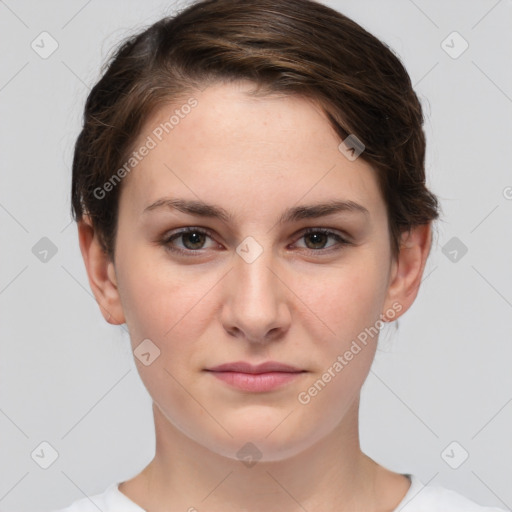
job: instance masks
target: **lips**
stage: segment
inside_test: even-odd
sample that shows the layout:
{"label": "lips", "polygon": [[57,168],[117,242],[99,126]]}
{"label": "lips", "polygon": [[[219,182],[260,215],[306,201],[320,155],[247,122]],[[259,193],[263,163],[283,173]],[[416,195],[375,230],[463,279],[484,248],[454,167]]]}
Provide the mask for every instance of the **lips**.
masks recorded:
{"label": "lips", "polygon": [[289,365],[272,361],[267,362],[257,365],[253,365],[246,362],[239,361],[225,364],[206,369],[213,376],[226,384],[230,387],[246,392],[255,393],[268,392],[276,390],[295,380],[306,371]]}
{"label": "lips", "polygon": [[274,372],[293,373],[299,373],[304,371],[298,368],[278,362],[270,361],[257,365],[253,365],[249,363],[242,361],[227,363],[210,368],[206,371],[225,372],[234,372],[252,374],[258,374]]}

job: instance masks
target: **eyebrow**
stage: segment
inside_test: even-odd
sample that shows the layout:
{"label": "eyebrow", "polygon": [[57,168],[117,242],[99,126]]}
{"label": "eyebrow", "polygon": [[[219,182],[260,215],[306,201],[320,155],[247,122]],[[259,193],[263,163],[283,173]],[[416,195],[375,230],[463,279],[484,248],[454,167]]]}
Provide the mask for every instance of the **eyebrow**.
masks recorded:
{"label": "eyebrow", "polygon": [[[304,219],[311,219],[318,218],[338,213],[359,213],[369,217],[368,209],[356,202],[349,200],[334,200],[326,202],[298,206],[287,209],[280,217],[277,223],[281,224],[298,221]],[[234,217],[221,207],[196,200],[189,200],[174,198],[160,198],[148,206],[143,210],[143,214],[159,209],[175,209],[184,213],[197,216],[218,219],[228,223]]]}

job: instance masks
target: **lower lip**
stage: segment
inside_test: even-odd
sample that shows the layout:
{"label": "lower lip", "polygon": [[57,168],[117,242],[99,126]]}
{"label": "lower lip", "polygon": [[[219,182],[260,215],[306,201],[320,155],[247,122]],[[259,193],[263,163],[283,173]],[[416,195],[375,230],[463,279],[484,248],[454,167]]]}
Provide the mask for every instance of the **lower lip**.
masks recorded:
{"label": "lower lip", "polygon": [[262,392],[274,390],[295,379],[305,372],[270,372],[258,374],[253,374],[237,372],[219,371],[210,371],[214,376],[232,386],[245,391],[254,392]]}

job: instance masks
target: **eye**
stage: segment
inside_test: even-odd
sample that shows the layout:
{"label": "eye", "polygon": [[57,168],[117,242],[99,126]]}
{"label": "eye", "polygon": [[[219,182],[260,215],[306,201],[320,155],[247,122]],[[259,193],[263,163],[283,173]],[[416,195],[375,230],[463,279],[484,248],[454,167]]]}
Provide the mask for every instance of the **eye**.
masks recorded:
{"label": "eye", "polygon": [[[306,249],[312,252],[318,252],[332,249],[334,246],[334,250],[339,249],[343,246],[352,244],[349,241],[342,237],[336,232],[321,228],[309,228],[301,234],[300,238],[310,242],[306,244]],[[332,246],[324,247],[329,238],[334,239],[337,243],[330,245]]]}
{"label": "eye", "polygon": [[[161,243],[170,251],[182,254],[196,252],[204,248],[203,246],[205,238],[211,238],[211,233],[208,231],[201,228],[191,227],[187,227],[164,238]],[[171,243],[180,238],[183,243],[184,248],[177,247],[173,247]]]}
{"label": "eye", "polygon": [[[164,237],[160,243],[166,247],[169,251],[184,255],[193,255],[194,252],[198,252],[202,249],[207,249],[204,245],[207,238],[212,239],[212,233],[208,230],[202,228],[192,227],[187,227]],[[300,238],[306,240],[306,250],[313,253],[319,253],[334,250],[338,250],[347,245],[351,245],[351,243],[336,232],[327,229],[319,228],[309,228],[302,232]],[[329,239],[333,239],[336,243],[326,247],[325,246]],[[182,247],[175,247],[174,242],[181,239]]]}

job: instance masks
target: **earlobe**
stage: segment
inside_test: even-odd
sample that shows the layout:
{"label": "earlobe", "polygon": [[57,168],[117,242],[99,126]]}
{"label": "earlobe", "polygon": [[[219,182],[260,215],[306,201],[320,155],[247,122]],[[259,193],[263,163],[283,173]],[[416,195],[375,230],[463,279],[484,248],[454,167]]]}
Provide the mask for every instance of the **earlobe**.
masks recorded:
{"label": "earlobe", "polygon": [[89,217],[85,216],[78,223],[79,244],[86,269],[90,286],[96,300],[105,319],[109,323],[117,325],[125,322],[124,314],[122,308],[117,283],[114,264],[106,253],[101,245],[97,234]]}
{"label": "earlobe", "polygon": [[393,269],[388,288],[388,294],[385,302],[385,306],[383,316],[386,316],[385,312],[389,309],[397,309],[398,305],[400,306],[400,317],[407,311],[414,301],[418,293],[427,259],[429,254],[432,240],[430,223],[413,227],[402,234],[399,254],[396,261],[393,265]]}

